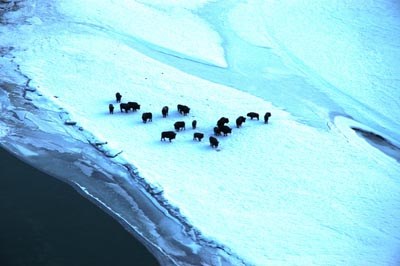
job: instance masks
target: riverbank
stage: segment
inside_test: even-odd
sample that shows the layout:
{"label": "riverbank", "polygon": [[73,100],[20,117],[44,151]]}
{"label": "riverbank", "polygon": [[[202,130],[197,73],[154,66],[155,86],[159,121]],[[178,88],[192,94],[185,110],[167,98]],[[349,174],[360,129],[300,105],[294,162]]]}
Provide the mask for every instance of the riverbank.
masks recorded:
{"label": "riverbank", "polygon": [[2,218],[0,222],[1,231],[0,236],[0,265],[112,265],[158,265],[157,261],[147,249],[121,226],[117,221],[79,194],[70,186],[32,167],[13,156],[4,149],[0,147],[0,166],[2,170],[0,192],[0,210]]}

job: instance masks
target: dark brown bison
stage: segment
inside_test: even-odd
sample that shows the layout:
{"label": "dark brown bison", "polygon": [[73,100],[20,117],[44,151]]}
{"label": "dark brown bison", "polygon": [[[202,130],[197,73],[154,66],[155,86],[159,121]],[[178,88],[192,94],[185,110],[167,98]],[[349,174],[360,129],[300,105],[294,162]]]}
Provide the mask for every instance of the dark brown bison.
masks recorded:
{"label": "dark brown bison", "polygon": [[266,112],[264,116],[264,123],[267,124],[270,117],[271,117],[271,113],[270,112]]}
{"label": "dark brown bison", "polygon": [[177,106],[177,110],[180,114],[181,110],[181,108],[185,105],[179,104]]}
{"label": "dark brown bison", "polygon": [[109,104],[109,113],[112,114],[113,114],[114,110],[114,105],[113,104]]}
{"label": "dark brown bison", "polygon": [[172,131],[165,131],[161,133],[161,141],[165,141],[166,138],[170,139],[169,140],[170,143],[172,139],[175,139],[176,135],[176,133]]}
{"label": "dark brown bison", "polygon": [[129,104],[125,103],[121,103],[120,105],[120,109],[122,113],[123,111],[124,110],[127,114],[128,112],[131,108]]}
{"label": "dark brown bison", "polygon": [[250,112],[246,115],[251,118],[251,121],[253,118],[257,118],[258,121],[259,119],[259,114],[255,112]]}
{"label": "dark brown bison", "polygon": [[194,140],[198,139],[196,140],[201,141],[204,136],[204,134],[202,133],[196,132],[195,134],[194,132],[193,139]]}
{"label": "dark brown bison", "polygon": [[164,118],[168,116],[168,112],[169,110],[168,106],[164,106],[161,111],[162,113],[162,115]]}
{"label": "dark brown bison", "polygon": [[220,136],[221,134],[221,129],[218,127],[214,127],[213,131],[214,129],[214,133],[216,136]]}
{"label": "dark brown bison", "polygon": [[195,120],[193,120],[192,123],[192,128],[195,129],[196,129],[197,125],[197,121]]}
{"label": "dark brown bison", "polygon": [[121,102],[122,96],[118,91],[115,96],[116,98],[116,102],[119,103]]}
{"label": "dark brown bison", "polygon": [[237,128],[241,127],[242,126],[242,122],[243,124],[246,120],[246,118],[242,116],[239,116],[236,120],[236,124]]}
{"label": "dark brown bison", "polygon": [[220,127],[221,132],[225,135],[223,136],[227,136],[227,135],[232,133],[232,129],[228,126],[224,125],[221,129]]}
{"label": "dark brown bison", "polygon": [[132,109],[132,111],[135,111],[140,110],[140,104],[139,104],[136,102],[130,102],[126,103],[129,105],[130,109]]}
{"label": "dark brown bison", "polygon": [[219,141],[214,137],[210,136],[209,139],[210,144],[212,148],[218,148]]}
{"label": "dark brown bison", "polygon": [[185,130],[185,122],[183,121],[178,121],[174,123],[174,127],[176,131]]}
{"label": "dark brown bison", "polygon": [[225,117],[221,117],[217,122],[217,127],[219,128],[221,128],[225,125],[223,124],[229,123],[229,119]]}
{"label": "dark brown bison", "polygon": [[152,122],[152,113],[150,112],[146,112],[142,114],[142,119],[143,123],[147,123],[148,121]]}
{"label": "dark brown bison", "polygon": [[185,105],[179,105],[181,104],[177,105],[178,109],[178,112],[181,113],[181,114],[186,116],[190,111],[190,108],[189,107]]}

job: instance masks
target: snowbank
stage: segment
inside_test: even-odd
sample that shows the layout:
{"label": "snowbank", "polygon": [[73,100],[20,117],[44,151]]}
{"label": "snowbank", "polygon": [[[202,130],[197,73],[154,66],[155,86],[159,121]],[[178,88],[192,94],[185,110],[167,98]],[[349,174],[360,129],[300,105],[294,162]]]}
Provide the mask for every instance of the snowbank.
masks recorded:
{"label": "snowbank", "polygon": [[224,57],[224,52],[220,45],[222,41],[217,33],[199,17],[193,13],[209,1],[190,1],[190,3],[185,3],[182,1],[114,1],[110,0],[104,1],[88,0],[90,1],[69,0],[67,1],[58,1],[60,12],[73,18],[75,22],[86,24],[101,25],[100,31],[116,33],[121,35],[125,35],[129,38],[142,40],[158,47],[157,52],[167,52],[171,50],[180,54],[188,59],[213,64],[218,66],[225,67],[226,63]]}

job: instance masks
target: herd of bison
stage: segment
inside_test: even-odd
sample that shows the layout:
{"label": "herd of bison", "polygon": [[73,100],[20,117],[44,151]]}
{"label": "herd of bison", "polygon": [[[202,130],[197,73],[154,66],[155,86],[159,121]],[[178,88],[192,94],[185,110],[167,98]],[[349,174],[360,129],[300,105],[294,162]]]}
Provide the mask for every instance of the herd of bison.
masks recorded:
{"label": "herd of bison", "polygon": [[[232,128],[225,124],[229,123],[229,119],[225,117],[221,117],[214,128],[214,135],[219,136],[223,135],[226,136],[232,133]],[[176,132],[178,132],[185,129],[185,121],[178,121],[174,123],[174,127],[175,131],[165,131],[161,132],[161,141],[169,140],[169,142],[176,137]],[[135,111],[140,110],[140,106],[137,102],[133,102],[121,103],[122,96],[118,91],[115,96],[116,98],[116,102],[120,104],[120,111],[128,113],[130,110]],[[181,114],[185,116],[190,112],[190,108],[185,105],[177,104],[177,111]],[[151,122],[153,116],[151,112],[145,112],[141,114],[143,123]],[[217,138],[213,136],[209,136],[209,141],[212,148],[218,148],[219,142]],[[239,116],[236,120],[236,125],[239,129],[246,120],[245,116]],[[193,140],[201,141],[205,135],[200,132],[195,132],[193,135]],[[168,106],[164,106],[161,110],[161,112],[164,119],[168,116],[169,108]],[[259,114],[255,112],[250,112],[246,114],[251,120],[255,117],[259,121]],[[264,116],[264,123],[267,124],[271,114],[270,112],[266,112]],[[112,114],[114,113],[114,105],[109,103],[109,113]],[[192,124],[192,128],[196,129],[197,125],[197,121],[193,119]]]}

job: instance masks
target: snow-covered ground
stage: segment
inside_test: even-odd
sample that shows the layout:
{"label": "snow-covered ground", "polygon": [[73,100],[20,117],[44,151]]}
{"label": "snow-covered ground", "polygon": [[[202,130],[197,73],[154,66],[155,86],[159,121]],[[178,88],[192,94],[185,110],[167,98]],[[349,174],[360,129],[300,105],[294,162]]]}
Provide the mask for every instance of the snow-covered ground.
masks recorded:
{"label": "snow-covered ground", "polygon": [[[199,231],[204,238],[218,243],[250,265],[395,265],[400,263],[400,167],[398,161],[377,149],[350,128],[357,127],[383,136],[395,145],[399,144],[399,72],[395,66],[400,54],[400,16],[395,1],[372,1],[359,6],[359,2],[325,1],[254,1],[163,1],[139,0],[112,1],[49,0],[36,2],[23,24],[7,26],[1,29],[1,46],[14,46],[12,54],[22,73],[31,79],[29,85],[68,112],[77,125],[108,144],[102,146],[116,156],[112,162],[134,165],[143,179],[161,192],[163,197],[178,210],[181,217]],[[229,117],[232,135],[219,137],[220,149],[212,149],[208,142],[218,119],[223,116]],[[121,113],[113,95],[118,91],[123,95],[122,102],[137,101],[142,105],[138,112]],[[184,120],[188,126],[171,142],[160,142],[161,131],[174,130],[173,123]],[[234,119],[251,111],[260,112],[261,121],[247,119],[242,128],[236,128]],[[185,104],[191,108],[189,116],[183,116],[176,111],[176,104]],[[140,120],[142,112],[153,112],[153,121],[145,124]],[[193,132],[203,132],[205,137],[202,142],[193,141]],[[262,117],[267,110],[272,113],[269,124],[263,124]],[[161,108],[166,105],[170,108],[169,116],[162,119]],[[110,115],[107,108],[110,103],[116,106],[115,114]],[[191,123],[195,119],[199,127],[191,130]],[[11,21],[18,15],[11,13],[7,19]]]}

